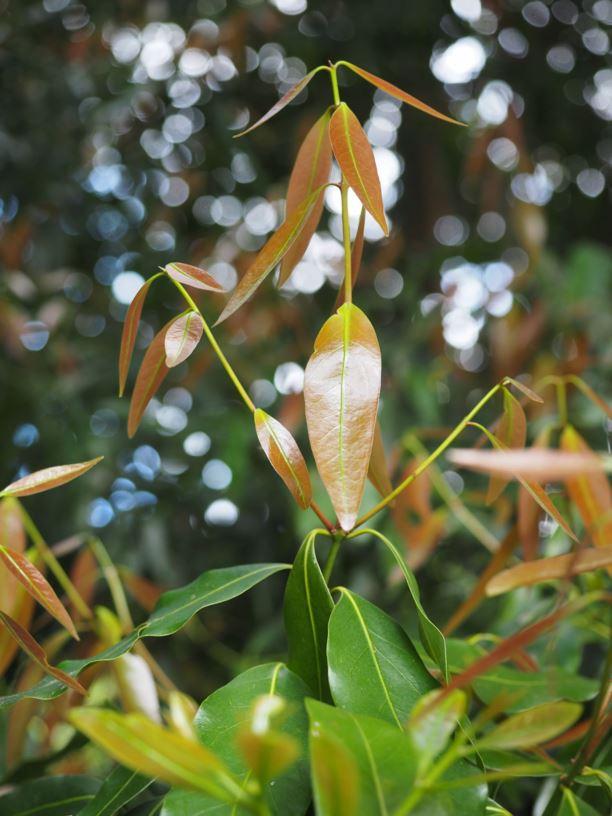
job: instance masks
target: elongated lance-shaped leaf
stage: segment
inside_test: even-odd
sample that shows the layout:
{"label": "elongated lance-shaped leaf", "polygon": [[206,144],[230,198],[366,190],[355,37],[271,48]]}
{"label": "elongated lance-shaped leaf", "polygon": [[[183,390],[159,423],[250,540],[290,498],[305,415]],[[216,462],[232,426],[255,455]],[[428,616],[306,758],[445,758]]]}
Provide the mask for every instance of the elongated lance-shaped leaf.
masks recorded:
{"label": "elongated lance-shaped leaf", "polygon": [[602,473],[606,458],[597,456],[593,453],[574,452],[538,447],[534,443],[532,447],[501,451],[496,450],[455,449],[448,452],[447,458],[456,465],[481,472],[509,477],[517,475],[540,482],[557,481],[562,480],[569,481],[581,474]]}
{"label": "elongated lance-shaped leaf", "polygon": [[178,317],[170,326],[166,333],[164,343],[166,358],[165,363],[168,368],[175,367],[187,359],[196,348],[202,336],[204,323],[202,318],[196,311],[190,311]]}
{"label": "elongated lance-shaped leaf", "polygon": [[128,417],[128,436],[132,439],[138,428],[148,404],[155,394],[170,370],[166,364],[165,337],[168,330],[174,322],[174,317],[155,336],[146,351],[139,370],[134,387]]}
{"label": "elongated lance-shaped leaf", "polygon": [[278,264],[299,236],[321,192],[320,188],[311,194],[296,210],[289,215],[283,223],[262,248],[254,261],[236,287],[217,321],[215,325],[221,323],[237,310],[245,301],[249,299],[259,286]]}
{"label": "elongated lance-shaped leaf", "polygon": [[[8,497],[0,500],[0,546],[22,553],[26,551],[26,536],[19,504],[15,499]],[[6,571],[0,570],[0,595],[2,608],[10,614],[13,609],[13,605],[18,593],[18,586],[13,579],[12,575]],[[2,653],[0,643],[0,655]]]}
{"label": "elongated lance-shaped leaf", "polygon": [[321,67],[312,70],[308,73],[297,83],[293,86],[259,119],[251,126],[239,133],[234,135],[234,138],[239,138],[254,130],[272,118],[295,99],[307,86],[315,74],[322,69]]}
{"label": "elongated lance-shaped leaf", "polygon": [[152,784],[152,780],[122,766],[118,764],[107,776],[93,798],[82,810],[78,811],[78,816],[115,816],[119,810]]}
{"label": "elongated lance-shaped leaf", "polygon": [[165,273],[172,279],[191,288],[222,293],[227,290],[209,273],[198,267],[189,264],[178,262],[171,262],[164,267]]}
{"label": "elongated lance-shaped leaf", "polygon": [[552,739],[570,727],[578,718],[582,711],[582,706],[574,702],[559,701],[540,706],[515,714],[507,719],[477,740],[476,744],[478,748],[502,750],[527,749]]}
{"label": "elongated lance-shaped leaf", "polygon": [[380,350],[374,329],[365,314],[355,305],[346,303],[324,324],[315,341],[314,350],[306,368],[304,389],[307,426],[312,449],[320,475],[330,496],[342,529],[350,530],[356,520],[368,470],[374,435],[381,381],[381,363]]}
{"label": "elongated lance-shaped leaf", "polygon": [[293,212],[317,189],[321,190],[299,236],[282,260],[278,286],[282,287],[288,279],[293,269],[302,257],[319,222],[324,204],[324,191],[322,187],[328,182],[332,163],[332,153],[329,132],[330,111],[326,111],[309,131],[297,155],[287,190],[286,209],[287,217]]}
{"label": "elongated lance-shaped leaf", "polygon": [[341,61],[337,65],[343,65],[373,85],[405,103],[429,115],[452,124],[466,127],[465,123],[460,122],[440,112],[389,82],[349,62]]}
{"label": "elongated lance-shaped leaf", "polygon": [[51,586],[42,574],[29,559],[17,551],[0,546],[0,561],[32,597],[52,615],[75,639],[79,639],[74,625],[67,611]]}
{"label": "elongated lance-shaped leaf", "polygon": [[55,667],[50,664],[43,649],[30,634],[16,621],[8,615],[0,610],[0,621],[6,628],[14,640],[18,643],[22,650],[44,670],[48,674],[63,684],[82,694],[86,693],[85,688],[75,679],[60,669]]}
{"label": "elongated lance-shaped leaf", "polygon": [[390,480],[380,425],[378,419],[376,422],[372,450],[368,470],[368,479],[380,494],[383,497],[391,493],[393,488]]}
{"label": "elongated lance-shaped leaf", "polygon": [[531,401],[541,404],[545,403],[544,402],[543,398],[522,382],[511,377],[505,377],[504,383],[508,383],[512,385]]}
{"label": "elongated lance-shaped leaf", "polygon": [[31,779],[26,777],[26,781],[16,785],[6,786],[0,797],[0,810],[4,816],[81,816],[81,809],[91,802],[100,785],[100,781],[90,776],[70,774],[61,774]]}
{"label": "elongated lance-shaped leaf", "polygon": [[19,497],[31,495],[46,491],[65,484],[82,475],[99,463],[104,457],[100,456],[91,460],[72,464],[55,466],[36,471],[10,484],[0,492],[0,496],[8,496]]}
{"label": "elongated lance-shaped leaf", "polygon": [[[503,413],[495,434],[506,448],[523,448],[525,444],[527,428],[526,418],[522,406],[508,390],[503,388]],[[487,504],[490,504],[498,498],[509,482],[509,477],[492,476],[489,483],[486,499]]]}
{"label": "elongated lance-shaped leaf", "polygon": [[140,320],[144,303],[150,287],[157,276],[154,276],[145,281],[132,300],[125,315],[120,346],[119,361],[119,397],[123,396],[133,352]]}
{"label": "elongated lance-shaped leaf", "polygon": [[358,119],[346,104],[342,102],[338,106],[330,120],[330,137],[333,151],[341,171],[349,184],[364,206],[379,224],[386,236],[388,232],[380,183],[372,149]]}
{"label": "elongated lance-shaped leaf", "polygon": [[[366,212],[366,208],[362,206],[356,234],[351,251],[351,273],[352,287],[353,289],[358,279],[361,268],[362,259],[364,244],[364,239]],[[346,288],[342,284],[339,289],[333,311],[337,311],[345,301]]]}
{"label": "elongated lance-shaped leaf", "polygon": [[307,466],[303,456],[291,433],[279,422],[261,409],[257,409],[254,413],[255,428],[260,443],[271,465],[284,482],[296,501],[303,510],[310,505],[312,497],[312,490]]}

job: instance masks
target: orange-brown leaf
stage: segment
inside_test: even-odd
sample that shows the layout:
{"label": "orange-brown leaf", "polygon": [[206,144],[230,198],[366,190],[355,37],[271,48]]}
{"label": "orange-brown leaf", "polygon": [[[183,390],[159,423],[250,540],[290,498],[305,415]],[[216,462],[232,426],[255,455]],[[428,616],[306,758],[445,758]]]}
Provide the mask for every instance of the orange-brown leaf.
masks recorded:
{"label": "orange-brown leaf", "polygon": [[146,351],[137,376],[131,400],[128,418],[128,437],[133,437],[137,430],[145,410],[149,402],[155,394],[170,370],[165,363],[166,354],[165,349],[165,334],[174,321],[173,318],[156,334]]}
{"label": "orange-brown leaf", "polygon": [[31,495],[49,490],[69,482],[85,473],[101,461],[105,457],[101,456],[84,462],[65,465],[54,466],[31,473],[7,486],[0,492],[0,496],[10,496],[19,497]]}
{"label": "orange-brown leaf", "polygon": [[137,331],[140,320],[143,307],[148,291],[155,277],[151,277],[145,282],[134,297],[131,302],[124,319],[119,356],[119,397],[123,395],[136,339]]}
{"label": "orange-brown leaf", "polygon": [[[527,426],[525,414],[522,407],[518,401],[508,390],[503,389],[503,400],[504,410],[495,434],[506,448],[523,448],[525,443]],[[489,505],[498,498],[509,482],[509,477],[492,476],[488,488],[486,501]]]}
{"label": "orange-brown leaf", "polygon": [[178,262],[171,262],[165,266],[164,270],[169,277],[174,280],[189,287],[213,292],[222,293],[226,291],[224,287],[209,273],[204,270],[190,264]]}
{"label": "orange-brown leaf", "polygon": [[486,473],[508,477],[519,475],[540,482],[566,480],[579,473],[590,474],[603,472],[602,461],[593,453],[566,452],[548,448],[538,448],[534,446],[530,448],[521,448],[501,451],[493,450],[455,449],[448,454],[449,460],[459,466]]}
{"label": "orange-brown leaf", "polygon": [[278,113],[297,97],[306,87],[316,73],[322,69],[318,68],[312,70],[286,92],[260,119],[243,131],[234,135],[234,138],[239,138],[254,130],[266,122]]}
{"label": "orange-brown leaf", "polygon": [[320,475],[330,496],[340,524],[344,530],[350,530],[356,519],[365,484],[374,436],[381,379],[381,365],[380,350],[374,329],[365,314],[353,304],[346,303],[324,324],[315,341],[314,351],[306,368],[304,389],[307,426],[312,449]]}
{"label": "orange-brown leaf", "polygon": [[384,497],[391,493],[393,489],[389,475],[389,471],[386,459],[381,429],[379,421],[377,419],[375,426],[372,449],[368,471],[368,479],[380,494]]}
{"label": "orange-brown leaf", "polygon": [[[533,560],[537,557],[540,534],[540,519],[541,509],[523,485],[519,485],[517,504],[517,523],[523,556],[526,561]],[[546,424],[535,438],[531,449],[547,448],[550,440],[551,426]]]}
{"label": "orange-brown leaf", "polygon": [[330,113],[327,111],[311,128],[298,152],[288,186],[286,206],[287,216],[294,211],[317,189],[321,190],[310,214],[306,220],[299,236],[288,251],[282,261],[278,285],[280,288],[286,282],[295,266],[301,259],[318,225],[324,204],[324,192],[322,188],[329,180],[332,158],[331,144],[329,138],[329,129]]}
{"label": "orange-brown leaf", "polygon": [[204,324],[202,317],[196,311],[191,311],[176,318],[167,330],[164,343],[166,356],[165,364],[169,368],[175,367],[187,359],[194,351],[202,337]]}
{"label": "orange-brown leaf", "polygon": [[330,126],[330,137],[333,151],[341,171],[349,185],[380,226],[386,236],[388,231],[382,198],[380,182],[371,146],[356,116],[345,103],[340,103],[331,117]]}
{"label": "orange-brown leaf", "polygon": [[312,495],[310,479],[307,466],[303,456],[291,433],[279,422],[261,409],[257,409],[254,413],[255,428],[260,443],[269,461],[274,469],[282,479],[301,508],[306,509],[311,503]]}
{"label": "orange-brown leaf", "polygon": [[[366,210],[362,206],[356,234],[353,244],[351,255],[351,272],[352,288],[354,288],[359,276],[361,266],[364,244],[364,237]],[[345,301],[345,286],[340,286],[334,307],[336,312]]]}
{"label": "orange-brown leaf", "polygon": [[0,546],[6,547],[20,552],[24,552],[26,547],[26,537],[18,504],[13,498],[7,498],[0,501]]}

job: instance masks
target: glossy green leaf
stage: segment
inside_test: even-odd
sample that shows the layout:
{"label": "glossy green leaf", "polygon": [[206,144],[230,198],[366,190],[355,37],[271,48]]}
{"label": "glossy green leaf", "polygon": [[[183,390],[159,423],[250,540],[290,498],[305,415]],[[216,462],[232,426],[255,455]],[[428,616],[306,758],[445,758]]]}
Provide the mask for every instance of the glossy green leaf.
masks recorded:
{"label": "glossy green leaf", "polygon": [[317,560],[315,548],[316,533],[312,533],[304,541],[297,555],[287,582],[284,605],[284,618],[288,644],[288,666],[306,682],[316,697],[325,701],[331,701],[328,679],[326,649],[329,618],[333,608],[333,601]]}
{"label": "glossy green leaf", "polygon": [[251,709],[251,714],[248,720],[239,731],[236,739],[237,745],[248,767],[261,786],[265,786],[284,774],[303,752],[303,747],[291,736],[279,730],[280,719],[287,713],[287,702],[276,693],[268,693],[258,697]]}
{"label": "glossy green leaf", "polygon": [[419,753],[419,768],[421,776],[425,773],[439,754],[444,750],[459,721],[466,714],[467,700],[465,693],[459,689],[449,694],[438,706],[430,707],[439,692],[435,691],[430,692],[418,700],[412,711],[407,726]]}
{"label": "glossy green leaf", "polygon": [[159,388],[169,371],[166,364],[165,337],[168,330],[174,322],[174,317],[155,335],[146,351],[137,375],[130,403],[128,418],[128,435],[131,439],[135,434],[139,426],[147,406]]}
{"label": "glossy green leaf", "polygon": [[149,289],[154,280],[162,275],[158,274],[153,276],[145,281],[132,300],[125,315],[120,346],[119,361],[119,397],[123,396],[137,335],[138,328],[145,300]]}
{"label": "glossy green leaf", "polygon": [[[308,700],[306,704],[310,720],[310,747],[313,770],[313,784],[317,816],[337,816],[350,813],[372,816],[389,816],[408,796],[414,784],[418,757],[410,736],[389,723],[370,717],[335,708],[314,700]],[[358,784],[350,777],[347,785],[343,767],[347,765],[356,767]],[[336,746],[340,747],[340,755],[336,756]]]}
{"label": "glossy green leaf", "polygon": [[601,811],[595,809],[582,799],[577,796],[573,791],[566,787],[562,787],[561,792],[561,802],[555,816],[602,816]]}
{"label": "glossy green leaf", "polygon": [[578,703],[560,701],[539,706],[520,712],[509,717],[500,724],[484,735],[479,737],[476,743],[477,747],[500,750],[525,749],[533,747],[552,739],[567,730],[580,716],[582,708]]}
{"label": "glossy green leaf", "polygon": [[100,781],[89,776],[59,775],[27,781],[0,796],[0,813],[4,816],[73,816],[85,805],[92,800],[100,785]]}
{"label": "glossy green leaf", "polygon": [[152,784],[152,780],[122,766],[118,764],[105,779],[93,798],[83,809],[78,811],[78,816],[115,816],[122,807],[131,801],[139,794]]}
{"label": "glossy green leaf", "polygon": [[197,347],[202,336],[204,324],[202,317],[194,310],[180,316],[174,320],[166,332],[164,344],[166,356],[165,364],[169,368],[175,367],[187,359]]}
{"label": "glossy green leaf", "polygon": [[0,496],[7,496],[22,497],[44,492],[67,483],[81,476],[100,462],[104,457],[100,456],[90,460],[79,463],[55,466],[36,471],[25,476],[7,486],[0,492]]}
{"label": "glossy green leaf", "polygon": [[260,443],[271,465],[284,482],[298,504],[304,510],[310,505],[312,498],[312,489],[307,465],[301,452],[295,440],[289,431],[279,422],[261,409],[257,409],[254,413],[255,430]]}
{"label": "glossy green leaf", "polygon": [[234,138],[239,138],[259,127],[278,113],[289,104],[304,90],[315,74],[323,69],[320,67],[312,70],[308,73],[285,93],[272,107],[272,108],[252,125],[243,131],[235,135]]}
{"label": "glossy green leaf", "polygon": [[346,589],[341,588],[341,597],[335,606],[330,618],[327,651],[330,687],[334,701],[341,708],[385,720],[401,728],[418,699],[435,688],[436,684],[429,674],[404,630],[386,614],[369,602]]}
{"label": "glossy green leaf", "polygon": [[186,286],[196,289],[221,293],[226,291],[222,285],[209,273],[204,270],[190,264],[173,262],[166,265],[164,270],[170,278]]}

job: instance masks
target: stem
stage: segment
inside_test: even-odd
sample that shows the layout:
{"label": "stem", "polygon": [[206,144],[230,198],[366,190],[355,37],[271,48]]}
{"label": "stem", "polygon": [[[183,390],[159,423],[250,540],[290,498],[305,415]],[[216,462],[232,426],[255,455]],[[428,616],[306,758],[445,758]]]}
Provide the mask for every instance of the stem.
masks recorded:
{"label": "stem", "polygon": [[335,105],[339,105],[341,100],[340,97],[338,82],[337,77],[336,66],[332,65],[329,70],[330,70],[330,76],[332,87],[333,99]]}
{"label": "stem", "polygon": [[405,816],[410,813],[437,779],[464,753],[463,744],[463,740],[454,743],[450,748],[433,766],[421,784],[414,787],[409,795],[394,813],[393,816]]}
{"label": "stem", "polygon": [[462,432],[471,420],[502,387],[502,383],[499,383],[492,388],[464,418],[429,457],[422,462],[406,479],[369,511],[356,521],[353,529],[357,528],[375,515],[392,501],[436,460],[452,443]]}
{"label": "stem", "polygon": [[345,537],[343,533],[335,533],[328,557],[323,572],[323,577],[328,585],[333,569],[341,544]]}
{"label": "stem", "polygon": [[132,630],[134,626],[127,600],[119,575],[115,566],[101,540],[97,538],[92,538],[89,543],[95,557],[102,571],[102,574],[108,586],[115,610],[124,630],[124,634]]}
{"label": "stem", "polygon": [[567,397],[565,381],[561,380],[556,383],[557,400],[559,417],[559,421],[562,427],[566,426],[568,421],[567,404]]}
{"label": "stem", "polygon": [[326,528],[328,532],[333,533],[335,532],[335,527],[325,514],[319,507],[314,500],[311,500],[310,507],[315,513]]}
{"label": "stem", "polygon": [[352,272],[350,232],[348,205],[348,184],[343,176],[341,182],[342,221],[343,244],[344,252],[344,281],[345,303],[352,303]]}

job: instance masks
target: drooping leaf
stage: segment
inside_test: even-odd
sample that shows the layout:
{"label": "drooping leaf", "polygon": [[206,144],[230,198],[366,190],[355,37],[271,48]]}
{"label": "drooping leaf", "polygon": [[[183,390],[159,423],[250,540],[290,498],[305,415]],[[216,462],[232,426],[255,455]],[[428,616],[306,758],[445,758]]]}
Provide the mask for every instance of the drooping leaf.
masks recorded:
{"label": "drooping leaf", "polygon": [[284,618],[288,644],[288,666],[306,682],[316,697],[325,701],[331,701],[328,678],[326,649],[329,618],[333,608],[333,601],[317,560],[315,548],[316,534],[310,534],[304,541],[296,557],[287,582],[284,605]]}
{"label": "drooping leaf", "polygon": [[79,463],[49,467],[29,474],[8,485],[0,492],[0,496],[6,496],[21,497],[35,494],[49,490],[67,483],[81,476],[100,462],[104,457],[100,456],[90,460]]}
{"label": "drooping leaf", "polygon": [[[526,417],[521,405],[507,388],[503,388],[503,413],[496,431],[496,436],[505,448],[523,448],[525,444],[527,427]],[[505,488],[509,481],[509,477],[491,476],[486,498],[486,503],[490,504],[498,498]]]}
{"label": "drooping leaf", "polygon": [[385,454],[383,439],[379,421],[377,419],[375,427],[372,450],[368,470],[368,479],[383,498],[392,492],[392,486]]}
{"label": "drooping leaf", "polygon": [[306,87],[315,74],[322,70],[322,66],[309,72],[297,83],[288,90],[272,107],[272,108],[251,126],[239,133],[234,135],[234,138],[239,138],[259,127],[278,113],[298,96]]}
{"label": "drooping leaf", "polygon": [[164,343],[166,356],[165,365],[169,368],[177,366],[191,355],[199,343],[202,336],[204,323],[202,318],[196,311],[191,311],[178,317],[172,323],[166,333]]}
{"label": "drooping leaf", "polygon": [[152,784],[152,780],[120,765],[114,768],[104,781],[94,796],[83,809],[78,811],[78,816],[115,816],[123,806],[130,802],[143,791]]}
{"label": "drooping leaf", "polygon": [[169,277],[174,280],[189,287],[202,290],[222,293],[226,291],[224,287],[209,273],[204,270],[189,264],[176,262],[171,262],[165,266],[164,270]]}
{"label": "drooping leaf", "polygon": [[156,334],[146,351],[136,378],[129,410],[128,421],[128,435],[131,439],[137,430],[148,404],[155,394],[170,370],[166,364],[165,339],[166,333],[175,319],[173,318]]}
{"label": "drooping leaf", "polygon": [[[361,268],[362,259],[364,244],[364,240],[366,213],[366,208],[362,206],[356,234],[351,252],[351,271],[352,287],[353,289],[358,279]],[[345,287],[341,285],[338,292],[333,311],[337,311],[342,306],[345,301]]]}
{"label": "drooping leaf", "polygon": [[16,550],[0,546],[0,563],[4,565],[29,594],[77,640],[79,639],[76,629],[67,611],[51,586],[42,574],[29,559]]}
{"label": "drooping leaf", "polygon": [[298,504],[303,510],[311,504],[312,494],[311,484],[307,466],[303,456],[291,433],[279,422],[261,409],[257,409],[254,413],[255,430],[260,443],[271,465],[284,482]]}
{"label": "drooping leaf", "polygon": [[418,700],[413,709],[408,724],[408,729],[418,750],[420,775],[424,775],[435,759],[445,748],[459,721],[465,715],[467,704],[467,697],[460,689],[450,694],[438,707],[430,708],[431,702],[439,692],[434,690],[426,694]]}
{"label": "drooping leaf", "polygon": [[436,686],[404,630],[386,614],[369,602],[342,587],[340,600],[336,604],[330,617],[327,650],[330,687],[335,704],[341,708],[387,721],[401,729],[416,702]]}
{"label": "drooping leaf", "polygon": [[156,275],[146,280],[132,300],[125,315],[120,346],[119,361],[119,397],[123,396],[136,339],[139,324],[145,300],[151,285],[158,276]]}
{"label": "drooping leaf", "polygon": [[0,795],[0,811],[3,816],[73,816],[92,800],[100,785],[100,781],[89,776],[75,775],[57,775],[27,781]]}
{"label": "drooping leaf", "polygon": [[282,287],[303,255],[318,225],[324,204],[324,193],[323,186],[328,182],[331,168],[332,158],[331,144],[329,138],[330,111],[326,111],[309,131],[297,155],[288,185],[286,204],[287,217],[297,209],[316,189],[321,191],[305,223],[299,236],[282,259],[278,286]]}
{"label": "drooping leaf", "polygon": [[43,668],[46,673],[53,676],[57,680],[81,694],[85,694],[86,690],[78,681],[60,669],[49,664],[45,652],[32,636],[20,624],[5,613],[0,610],[0,621],[6,628],[14,639],[28,656]]}
{"label": "drooping leaf", "polygon": [[379,224],[386,236],[388,232],[380,183],[372,149],[364,132],[356,116],[345,103],[341,102],[337,107],[330,120],[330,138],[334,154],[344,177],[366,209]]}
{"label": "drooping leaf", "polygon": [[510,377],[505,377],[503,382],[511,384],[525,396],[530,400],[543,405],[544,400],[537,393],[520,381]]}
{"label": "drooping leaf", "polygon": [[341,61],[336,64],[345,66],[373,85],[392,96],[421,111],[444,121],[461,126],[466,126],[465,123],[459,122],[444,114],[443,114],[387,81],[349,62]]}
{"label": "drooping leaf", "polygon": [[322,191],[317,189],[291,213],[287,217],[278,229],[269,239],[260,251],[252,264],[236,286],[215,325],[224,321],[249,299],[259,286],[278,264],[300,235]]}
{"label": "drooping leaf", "polygon": [[480,748],[501,750],[518,749],[527,749],[543,743],[559,735],[571,726],[579,718],[583,708],[578,704],[570,702],[560,701],[536,707],[511,716],[483,736],[479,737],[476,744]]}
{"label": "drooping leaf", "polygon": [[532,446],[533,447],[510,450],[492,450],[456,449],[448,452],[447,458],[456,465],[478,471],[506,477],[519,476],[539,482],[566,480],[579,473],[602,473],[602,462],[597,456],[571,452],[566,452],[548,448]]}
{"label": "drooping leaf", "polygon": [[353,304],[346,303],[326,322],[315,340],[314,351],[306,367],[304,391],[307,426],[312,449],[320,475],[330,496],[340,524],[344,530],[350,530],[356,519],[365,484],[374,437],[381,378],[380,350],[374,329],[365,314]]}

